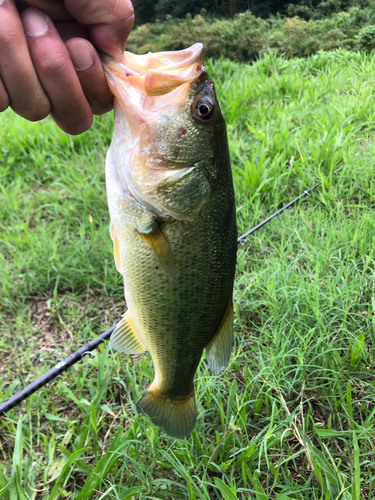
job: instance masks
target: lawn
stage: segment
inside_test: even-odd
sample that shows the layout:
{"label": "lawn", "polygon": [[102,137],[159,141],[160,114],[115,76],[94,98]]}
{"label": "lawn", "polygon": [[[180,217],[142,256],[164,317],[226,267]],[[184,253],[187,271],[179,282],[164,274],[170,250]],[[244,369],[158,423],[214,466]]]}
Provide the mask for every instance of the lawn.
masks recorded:
{"label": "lawn", "polygon": [[[135,404],[154,375],[149,355],[124,356],[108,349],[106,344],[0,419],[0,498],[6,500],[166,499],[345,500],[375,498],[375,386],[374,372],[375,322],[375,136],[375,56],[341,51],[288,60],[268,53],[251,66],[226,61],[208,61],[207,68],[215,83],[228,129],[237,202],[240,235],[319,180],[323,183],[302,203],[286,211],[240,245],[234,294],[235,320],[235,349],[228,370],[213,378],[203,358],[196,376],[198,420],[191,437],[183,441],[172,440],[135,411]],[[91,130],[78,137],[68,137],[49,120],[30,124],[9,111],[0,115],[0,403],[96,335],[118,321],[125,308],[122,282],[113,261],[104,178],[104,158],[112,136],[112,115],[97,118]]]}

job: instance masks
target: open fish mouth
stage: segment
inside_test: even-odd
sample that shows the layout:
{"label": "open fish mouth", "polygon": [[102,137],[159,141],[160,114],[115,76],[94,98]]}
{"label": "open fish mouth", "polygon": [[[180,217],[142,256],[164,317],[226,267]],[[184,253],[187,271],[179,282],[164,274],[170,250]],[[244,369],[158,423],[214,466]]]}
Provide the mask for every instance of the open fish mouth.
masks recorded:
{"label": "open fish mouth", "polygon": [[203,44],[197,43],[192,46],[181,51],[150,53],[142,55],[138,55],[128,52],[124,52],[124,61],[121,65],[107,56],[101,56],[107,73],[112,73],[123,80],[128,78],[132,83],[136,85],[148,96],[158,96],[166,94],[178,87],[186,83],[190,83],[201,74],[203,66]]}
{"label": "open fish mouth", "polygon": [[150,53],[143,55],[137,55],[125,51],[122,63],[117,62],[107,55],[101,53],[101,57],[109,87],[115,98],[114,102],[115,110],[119,105],[127,119],[132,136],[137,135],[141,126],[154,120],[159,121],[160,117],[169,119],[179,114],[185,108],[188,95],[192,85],[205,73],[203,62],[203,43],[197,43],[181,51]]}
{"label": "open fish mouth", "polygon": [[[204,84],[209,80],[203,65],[203,44],[197,43],[182,51],[151,53],[139,56],[125,51],[122,64],[107,56],[101,56],[109,87],[115,97],[114,101],[115,115],[115,132],[113,140],[118,174],[124,187],[138,202],[158,216],[167,214],[178,219],[192,219],[207,200],[212,187],[206,176],[206,171],[204,167],[194,170],[201,161],[213,158],[212,127],[201,126],[196,120],[196,109],[199,103],[210,112],[207,123],[214,114],[215,102],[214,92],[210,90],[212,83],[203,88]],[[196,189],[189,188],[194,185]]]}

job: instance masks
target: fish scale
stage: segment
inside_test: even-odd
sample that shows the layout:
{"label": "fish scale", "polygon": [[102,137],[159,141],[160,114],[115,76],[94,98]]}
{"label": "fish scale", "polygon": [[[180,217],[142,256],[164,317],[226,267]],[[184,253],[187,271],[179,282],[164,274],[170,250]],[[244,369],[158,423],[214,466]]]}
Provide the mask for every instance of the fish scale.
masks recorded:
{"label": "fish scale", "polygon": [[[192,78],[185,94],[174,87],[171,93],[171,110],[166,121],[166,100],[164,95],[162,110],[157,107],[159,94],[153,101],[149,94],[137,117],[127,115],[134,107],[126,101],[136,94],[135,102],[142,103],[142,75],[146,72],[143,66],[133,80],[127,76],[125,52],[125,67],[106,58],[104,64],[109,85],[115,96],[115,133],[106,161],[107,193],[116,264],[124,279],[127,313],[110,339],[112,346],[126,353],[148,351],[155,366],[155,378],[148,390],[137,404],[138,410],[149,415],[152,421],[173,437],[182,438],[187,436],[195,426],[196,414],[194,391],[194,376],[204,349],[212,372],[217,375],[228,364],[233,338],[232,294],[236,259],[237,241],[234,195],[225,124],[220,112],[212,84],[202,65],[202,45],[198,44],[186,50],[187,68],[180,52],[167,53],[167,69],[151,61],[153,54],[148,54],[148,61],[158,72],[158,86],[168,90],[169,75],[175,57],[184,74]],[[130,55],[133,75],[137,67],[137,56]],[[211,112],[210,120],[198,114],[200,109]],[[152,93],[151,80],[148,69],[147,92]],[[142,134],[147,134],[148,147],[142,147]],[[129,120],[143,124],[138,128],[128,126]],[[122,146],[127,151],[135,148],[132,154],[121,154]],[[188,134],[181,140],[181,126]],[[165,60],[158,54],[154,55],[159,62]],[[155,128],[157,120],[161,120],[159,129]],[[153,171],[153,154],[157,171]],[[126,91],[127,85],[132,86],[131,91]],[[187,85],[181,76],[181,85]]]}

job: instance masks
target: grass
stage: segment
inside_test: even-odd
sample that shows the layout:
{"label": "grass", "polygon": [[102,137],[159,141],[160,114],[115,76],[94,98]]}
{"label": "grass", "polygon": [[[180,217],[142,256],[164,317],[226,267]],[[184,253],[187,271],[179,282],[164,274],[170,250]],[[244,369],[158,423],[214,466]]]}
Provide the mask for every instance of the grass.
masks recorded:
{"label": "grass", "polygon": [[[241,234],[319,180],[323,184],[306,201],[284,213],[239,246],[235,292],[235,350],[229,368],[219,377],[211,377],[204,359],[197,370],[196,391],[200,417],[190,439],[174,442],[135,412],[135,403],[152,378],[153,368],[148,355],[125,357],[108,350],[105,345],[0,419],[0,498],[5,500],[54,499],[97,500],[157,499],[354,500],[375,498],[374,423],[375,419],[374,358],[375,328],[374,260],[375,244],[374,98],[375,56],[337,51],[289,61],[268,53],[251,67],[226,61],[208,62],[208,69],[215,81],[228,127],[237,200],[239,229]],[[124,311],[123,286],[114,266],[109,235],[103,163],[111,136],[112,116],[99,118],[91,130],[79,137],[69,138],[50,121],[32,124],[8,112],[0,114],[0,249],[0,357],[0,402],[116,321]]]}

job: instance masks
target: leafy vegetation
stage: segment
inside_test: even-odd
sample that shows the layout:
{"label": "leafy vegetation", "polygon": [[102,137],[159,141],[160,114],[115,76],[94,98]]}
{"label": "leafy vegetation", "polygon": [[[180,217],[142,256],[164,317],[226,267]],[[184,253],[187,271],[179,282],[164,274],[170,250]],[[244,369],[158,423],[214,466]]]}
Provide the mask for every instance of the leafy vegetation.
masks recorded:
{"label": "leafy vegetation", "polygon": [[233,17],[234,14],[248,10],[251,10],[255,15],[266,16],[280,12],[284,12],[291,0],[192,0],[189,2],[182,2],[178,0],[133,0],[133,4],[136,15],[135,21],[137,25],[155,21],[156,19],[163,20],[169,15],[178,18],[184,17],[188,14],[195,16],[203,11],[210,15],[218,17]]}
{"label": "leafy vegetation", "polygon": [[[103,347],[0,419],[0,499],[45,500],[209,499],[346,500],[373,498],[375,485],[374,442],[375,396],[373,367],[375,335],[375,247],[374,102],[375,56],[339,50],[302,59],[281,57],[268,52],[251,66],[224,60],[208,62],[227,122],[237,200],[239,229],[241,234],[317,181],[323,182],[308,200],[274,220],[239,247],[235,294],[235,349],[229,368],[219,377],[212,377],[203,359],[197,372],[196,389],[199,416],[195,432],[185,441],[173,441],[135,412],[135,403],[152,378],[152,363],[147,355],[125,357]],[[0,114],[1,153],[0,256],[0,402],[119,319],[124,310],[122,282],[114,266],[109,235],[103,163],[111,135],[111,116],[100,117],[90,131],[78,137],[68,137],[49,120],[31,124],[8,112]]]}
{"label": "leafy vegetation", "polygon": [[130,36],[127,49],[136,53],[142,53],[169,50],[179,50],[187,47],[198,41],[204,42],[206,56],[216,58],[224,57],[235,61],[250,62],[256,59],[261,55],[270,51],[288,58],[309,56],[323,50],[332,50],[340,48],[371,51],[375,45],[374,39],[375,21],[375,1],[371,0],[364,5],[354,5],[346,11],[334,12],[327,17],[306,19],[298,17],[271,17],[264,19],[257,17],[248,11],[235,15],[233,19],[216,19],[199,15],[193,17],[189,14],[183,19],[175,19],[169,15],[165,21],[145,24],[134,30]]}
{"label": "leafy vegetation", "polygon": [[132,0],[136,15],[135,21],[137,25],[143,24],[147,22],[154,22],[156,19],[163,20],[169,15],[175,18],[185,17],[188,13],[193,16],[199,14],[203,11],[209,15],[217,17],[232,17],[236,14],[249,10],[256,16],[264,18],[277,14],[281,15],[298,16],[307,20],[312,19],[320,19],[331,15],[334,13],[346,11],[351,7],[356,6],[363,8],[371,4],[374,0],[216,0],[212,1],[208,0],[191,0],[188,2],[182,2],[178,0]]}

